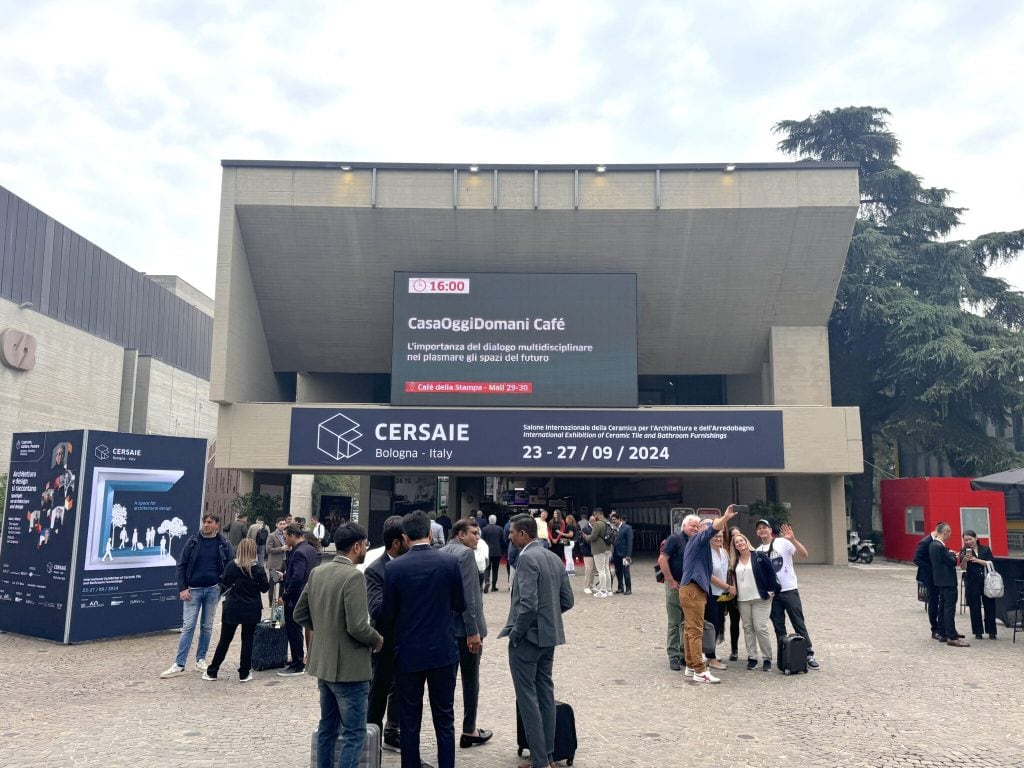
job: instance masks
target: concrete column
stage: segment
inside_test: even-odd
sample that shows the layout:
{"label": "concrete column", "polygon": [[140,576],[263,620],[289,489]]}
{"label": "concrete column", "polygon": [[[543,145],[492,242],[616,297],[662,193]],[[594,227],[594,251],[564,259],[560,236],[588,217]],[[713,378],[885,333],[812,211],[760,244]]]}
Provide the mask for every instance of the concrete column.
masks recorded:
{"label": "concrete column", "polygon": [[290,510],[293,517],[302,517],[309,523],[311,516],[318,511],[312,509],[312,493],[314,474],[291,474]]}
{"label": "concrete column", "polygon": [[847,513],[845,499],[844,477],[840,475],[833,475],[826,478],[829,484],[828,493],[830,510],[826,510],[826,520],[828,524],[826,528],[826,563],[833,565],[847,564]]}
{"label": "concrete column", "polygon": [[830,377],[827,327],[772,327],[769,344],[769,357],[772,403],[776,405],[831,405]]}

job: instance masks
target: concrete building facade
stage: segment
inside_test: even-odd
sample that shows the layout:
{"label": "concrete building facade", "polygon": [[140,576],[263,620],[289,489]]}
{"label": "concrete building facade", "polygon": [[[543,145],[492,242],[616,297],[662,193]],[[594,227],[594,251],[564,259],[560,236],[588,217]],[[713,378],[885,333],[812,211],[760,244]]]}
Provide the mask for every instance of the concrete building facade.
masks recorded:
{"label": "concrete building facade", "polygon": [[[698,508],[771,497],[790,504],[793,523],[815,562],[845,562],[845,512],[843,477],[863,469],[858,410],[831,406],[827,326],[859,202],[857,168],[850,164],[797,163],[611,166],[510,166],[224,161],[210,396],[218,405],[218,467],[309,473],[323,468],[289,464],[289,433],[293,409],[313,403],[377,417],[402,411],[390,403],[393,278],[396,272],[633,273],[637,276],[637,366],[640,409],[680,412],[760,410],[782,414],[784,464],[781,469],[582,471],[555,481],[580,492],[580,477],[592,483],[592,503],[627,505],[630,492],[655,477],[662,501]],[[481,502],[484,476],[522,477],[536,473],[521,464],[489,467],[437,467],[435,472],[453,477],[456,515]],[[373,478],[408,473],[398,464],[390,468],[349,466],[345,471],[373,474],[360,499],[360,509],[387,513],[387,487]]]}
{"label": "concrete building facade", "polygon": [[[0,472],[7,472],[12,433],[79,428],[211,438],[215,438],[217,412],[209,397],[209,374],[213,313],[197,306],[201,301],[187,301],[123,263],[0,186],[0,330],[4,344],[4,359],[0,369]],[[180,289],[200,297],[200,292],[176,278]]]}

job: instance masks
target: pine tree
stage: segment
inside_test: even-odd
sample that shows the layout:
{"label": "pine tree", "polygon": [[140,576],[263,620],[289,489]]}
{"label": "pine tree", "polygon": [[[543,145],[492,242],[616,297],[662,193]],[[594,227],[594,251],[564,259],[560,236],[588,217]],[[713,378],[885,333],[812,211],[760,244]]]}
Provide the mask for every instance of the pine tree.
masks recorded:
{"label": "pine tree", "polygon": [[1024,249],[1024,230],[987,234],[971,240],[944,241],[959,223],[963,209],[949,206],[950,189],[923,187],[919,177],[895,164],[901,145],[887,125],[888,109],[873,107],[850,107],[821,112],[801,121],[781,121],[773,129],[783,136],[779,149],[801,159],[859,162],[861,203],[829,327],[833,403],[860,407],[865,473],[853,477],[853,527],[869,532],[874,498],[875,439],[894,441],[945,458],[956,473],[968,476],[989,473],[1024,463],[1024,457],[987,433],[989,425],[1002,424],[1024,410],[1024,295],[986,272],[990,266],[1016,258]]}

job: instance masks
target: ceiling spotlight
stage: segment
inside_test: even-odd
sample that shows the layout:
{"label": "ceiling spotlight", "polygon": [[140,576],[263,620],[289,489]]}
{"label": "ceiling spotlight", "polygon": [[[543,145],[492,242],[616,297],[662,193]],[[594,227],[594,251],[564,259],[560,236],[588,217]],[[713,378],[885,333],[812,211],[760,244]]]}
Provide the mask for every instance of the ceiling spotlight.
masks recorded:
{"label": "ceiling spotlight", "polygon": [[469,171],[473,173],[475,173],[479,171],[479,165],[477,164],[471,164],[469,167]]}
{"label": "ceiling spotlight", "polygon": [[736,164],[728,164],[723,168],[724,172],[729,173],[733,172],[736,168]]}
{"label": "ceiling spotlight", "polygon": [[603,164],[601,164],[596,167],[596,172],[599,173],[604,173],[606,170],[606,166]]}
{"label": "ceiling spotlight", "polygon": [[353,168],[351,167],[353,166],[345,164],[347,165],[342,165],[340,166],[342,171],[349,171]]}

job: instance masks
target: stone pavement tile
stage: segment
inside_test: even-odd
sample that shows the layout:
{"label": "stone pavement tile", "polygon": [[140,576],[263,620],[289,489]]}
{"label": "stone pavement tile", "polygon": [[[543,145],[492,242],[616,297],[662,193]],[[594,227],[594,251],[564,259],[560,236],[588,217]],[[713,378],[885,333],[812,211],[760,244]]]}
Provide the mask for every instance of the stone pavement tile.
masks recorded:
{"label": "stone pavement tile", "polygon": [[[572,579],[578,605],[565,616],[567,644],[555,651],[556,696],[575,707],[580,746],[575,763],[580,768],[612,767],[661,768],[680,765],[818,768],[840,766],[1024,766],[1024,641],[1013,646],[1008,636],[960,650],[931,641],[922,604],[916,601],[913,568],[878,561],[870,566],[797,566],[807,623],[823,670],[793,677],[745,670],[742,634],[739,660],[722,673],[722,685],[696,686],[668,668],[664,647],[665,617],[662,587],[653,581],[651,563],[640,559],[634,566],[634,595],[597,599],[582,594],[582,576]],[[157,677],[173,661],[177,633],[66,646],[0,633],[0,768],[79,766],[83,768],[188,768],[272,765],[276,768],[305,768],[309,763],[309,738],[318,718],[317,689],[312,678],[278,678],[274,671],[256,672],[254,682],[242,685],[228,675],[211,684],[193,669],[169,681]],[[505,642],[495,638],[508,613],[508,590],[484,595],[489,628],[481,668],[480,726],[496,732],[489,744],[457,752],[457,765],[469,768],[513,768],[517,765],[514,703]],[[436,762],[428,710],[424,718],[422,758]],[[238,640],[223,668],[232,672],[238,655]],[[385,751],[383,765],[398,768],[400,757]],[[968,635],[969,617],[957,613],[958,627]],[[457,694],[456,723],[462,722],[461,694]]]}

